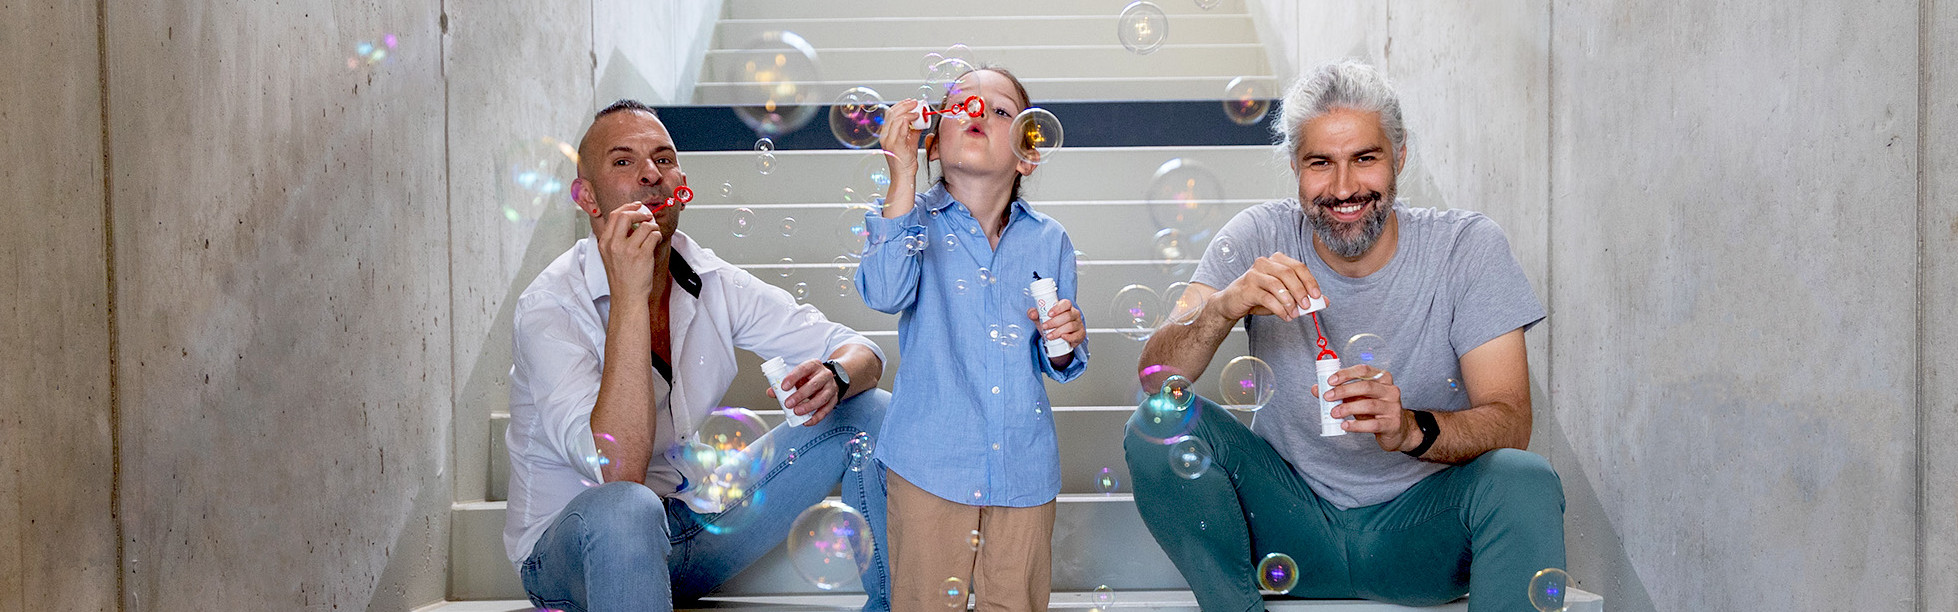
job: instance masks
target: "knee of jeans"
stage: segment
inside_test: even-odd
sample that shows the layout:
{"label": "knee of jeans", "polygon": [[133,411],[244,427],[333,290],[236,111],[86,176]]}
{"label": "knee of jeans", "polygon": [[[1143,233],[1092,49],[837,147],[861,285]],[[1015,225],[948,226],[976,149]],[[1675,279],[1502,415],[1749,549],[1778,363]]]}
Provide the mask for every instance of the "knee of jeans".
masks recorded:
{"label": "knee of jeans", "polygon": [[1487,452],[1472,462],[1482,473],[1481,481],[1485,491],[1504,501],[1530,501],[1551,499],[1556,501],[1557,508],[1561,511],[1564,503],[1560,477],[1545,458],[1535,453],[1524,450],[1505,448]]}
{"label": "knee of jeans", "polygon": [[630,482],[610,482],[595,488],[574,500],[572,510],[578,511],[582,522],[593,532],[614,532],[637,533],[653,527],[663,534],[666,530],[667,520],[664,502],[660,496],[642,484]]}
{"label": "knee of jeans", "polygon": [[832,415],[842,423],[847,423],[873,435],[878,433],[891,397],[889,392],[877,387],[858,394],[838,404]]}

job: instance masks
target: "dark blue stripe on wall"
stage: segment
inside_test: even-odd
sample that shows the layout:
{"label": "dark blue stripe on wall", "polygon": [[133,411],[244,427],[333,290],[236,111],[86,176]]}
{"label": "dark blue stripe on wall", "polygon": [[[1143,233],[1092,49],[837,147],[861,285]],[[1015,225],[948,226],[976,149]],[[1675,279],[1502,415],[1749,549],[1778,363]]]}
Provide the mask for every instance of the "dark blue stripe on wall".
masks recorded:
{"label": "dark blue stripe on wall", "polygon": [[[1226,115],[1221,101],[1056,102],[1037,105],[1053,113],[1063,124],[1066,147],[1265,145],[1273,142],[1269,130],[1270,114],[1258,123],[1247,126],[1234,123]],[[759,136],[736,116],[732,106],[674,106],[658,108],[658,113],[672,135],[680,152],[750,150]],[[827,105],[805,127],[773,138],[776,148],[785,150],[846,149],[829,131]]]}

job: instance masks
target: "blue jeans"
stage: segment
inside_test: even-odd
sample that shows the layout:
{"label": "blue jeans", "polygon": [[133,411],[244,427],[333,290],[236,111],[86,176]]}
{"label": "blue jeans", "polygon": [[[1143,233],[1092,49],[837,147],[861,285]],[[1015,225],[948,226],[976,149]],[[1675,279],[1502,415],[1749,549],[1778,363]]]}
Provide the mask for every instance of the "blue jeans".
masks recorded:
{"label": "blue jeans", "polygon": [[1191,410],[1202,410],[1192,435],[1206,440],[1213,449],[1214,466],[1194,480],[1173,473],[1162,445],[1129,432],[1124,443],[1138,509],[1149,530],[1191,586],[1202,609],[1235,612],[1265,609],[1254,579],[1257,562],[1269,553],[1284,552],[1296,562],[1298,582],[1288,595],[1295,598],[1362,598],[1411,606],[1437,606],[1471,591],[1470,612],[1529,610],[1528,587],[1537,570],[1565,567],[1563,520],[1564,501],[1559,477],[1543,457],[1517,449],[1498,449],[1426,477],[1389,502],[1341,510],[1313,492],[1295,470],[1269,444],[1211,401],[1200,399]]}
{"label": "blue jeans", "polygon": [[[876,436],[891,395],[873,388],[843,402],[823,421],[815,427],[779,427],[768,437],[776,459],[755,487],[757,502],[714,514],[698,514],[681,501],[664,499],[638,483],[615,482],[588,489],[573,499],[541,537],[521,567],[521,578],[533,606],[583,612],[606,612],[620,610],[672,611],[674,600],[690,601],[704,596],[783,542],[799,512],[822,501],[840,480],[844,502],[859,510],[870,523],[878,550],[861,580],[868,597],[864,611],[888,611],[889,573],[885,553],[885,476],[879,463],[864,459],[862,471],[851,471],[847,442],[860,431]],[[738,529],[711,529],[730,525],[740,525]],[[788,448],[796,449],[792,464]]]}

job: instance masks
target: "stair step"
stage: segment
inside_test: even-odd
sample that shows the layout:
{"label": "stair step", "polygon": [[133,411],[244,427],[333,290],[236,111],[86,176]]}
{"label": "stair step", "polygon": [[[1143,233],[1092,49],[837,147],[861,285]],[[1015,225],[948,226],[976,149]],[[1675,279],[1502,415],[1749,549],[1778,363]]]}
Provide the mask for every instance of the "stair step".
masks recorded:
{"label": "stair step", "polygon": [[[1184,77],[1213,76],[1224,70],[1237,74],[1267,76],[1271,74],[1263,47],[1254,40],[1219,43],[1188,43],[1168,44],[1148,55],[1133,54],[1118,43],[1111,26],[1104,42],[1087,37],[1084,44],[995,47],[973,57],[975,65],[998,64],[1024,79],[1038,78],[1179,76]],[[924,83],[922,67],[925,55],[946,50],[942,47],[847,47],[818,49],[821,81],[894,80],[916,79],[910,90]],[[775,50],[713,49],[706,55],[701,74],[701,85],[744,83],[744,65],[774,54]],[[698,102],[714,104],[756,104],[765,99],[765,88],[756,85],[747,99],[712,100],[697,97]],[[878,90],[888,96],[910,94],[907,90],[891,91]],[[1029,88],[1030,92],[1040,95],[1040,90]],[[806,79],[819,75],[800,75]]]}
{"label": "stair step", "polygon": [[[993,0],[982,5],[927,2],[875,2],[876,11],[859,11],[857,17],[912,17],[931,18],[946,15],[954,16],[972,13],[974,7],[983,7],[983,13],[995,15],[1036,16],[1061,15],[1120,15],[1128,2],[1102,0]],[[833,18],[838,15],[833,5],[796,0],[734,0],[727,3],[725,19],[802,19]],[[1194,2],[1182,0],[1164,0],[1154,3],[1168,16],[1173,35],[1177,21],[1186,16],[1245,13],[1244,0],[1225,0],[1208,10],[1198,7]]]}
{"label": "stair step", "polygon": [[[918,53],[921,70],[924,52],[939,52],[956,43],[971,45],[982,40],[984,44],[971,48],[969,59],[984,62],[993,61],[990,52],[1005,47],[1083,40],[1083,33],[1107,33],[1112,44],[1119,13],[1041,16],[951,15],[924,17],[895,17],[873,16],[846,19],[830,16],[811,18],[724,19],[718,22],[715,34],[714,49],[743,48],[769,31],[793,31],[818,50],[867,46],[912,47],[925,49]],[[1203,44],[1256,42],[1255,22],[1248,14],[1221,13],[1180,16],[1173,22],[1173,34],[1176,44]]]}
{"label": "stair step", "polygon": [[[739,610],[828,609],[851,610],[860,609],[864,600],[863,595],[794,595],[790,596],[746,596],[709,598],[696,607],[682,610]],[[1304,600],[1268,596],[1265,605],[1266,609],[1304,612],[1325,611],[1348,612],[1383,612],[1417,610],[1436,612],[1461,612],[1467,610],[1466,599],[1435,607],[1415,608],[1358,600]],[[1117,593],[1115,603],[1106,607],[1134,610],[1175,611],[1196,611],[1197,607],[1193,594],[1187,591],[1131,591]],[[446,602],[420,608],[415,612],[530,612],[534,609],[524,600]],[[1097,607],[1093,592],[1054,592],[1050,598],[1050,609],[1092,609]],[[1602,597],[1573,588],[1566,599],[1566,609],[1572,612],[1603,612]]]}
{"label": "stair step", "polygon": [[[1257,74],[1234,69],[1222,76],[1134,76],[1122,77],[1100,76],[1027,77],[1020,79],[1037,103],[1057,101],[1154,100],[1218,99],[1226,93],[1229,84],[1235,77]],[[854,87],[869,87],[891,100],[911,95],[923,84],[923,78],[879,78],[806,81],[814,93],[809,103],[826,104],[842,91]],[[726,83],[701,82],[695,91],[693,104],[725,106],[746,103],[752,96],[749,86]]]}

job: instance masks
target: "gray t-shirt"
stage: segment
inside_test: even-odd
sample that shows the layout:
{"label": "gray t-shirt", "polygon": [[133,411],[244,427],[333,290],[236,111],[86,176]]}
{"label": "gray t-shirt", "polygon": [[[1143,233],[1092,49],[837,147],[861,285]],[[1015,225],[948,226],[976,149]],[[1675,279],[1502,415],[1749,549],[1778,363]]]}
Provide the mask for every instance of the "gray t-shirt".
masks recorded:
{"label": "gray t-shirt", "polygon": [[[1498,224],[1481,213],[1396,206],[1399,236],[1395,256],[1384,268],[1363,278],[1349,278],[1332,271],[1314,251],[1298,200],[1289,199],[1254,206],[1236,215],[1211,242],[1191,281],[1222,289],[1247,271],[1255,259],[1278,251],[1306,263],[1330,303],[1319,315],[1329,344],[1347,368],[1367,359],[1393,375],[1407,409],[1455,411],[1470,407],[1461,380],[1459,356],[1518,327],[1528,329],[1546,316]],[[1254,315],[1245,319],[1251,352],[1271,365],[1279,384],[1267,406],[1256,415],[1253,431],[1271,443],[1317,494],[1343,509],[1388,502],[1425,477],[1447,467],[1382,450],[1371,433],[1321,437],[1318,404],[1309,391],[1315,382],[1316,336],[1311,316],[1288,323],[1275,317]],[[1228,260],[1220,246],[1231,244]]]}

